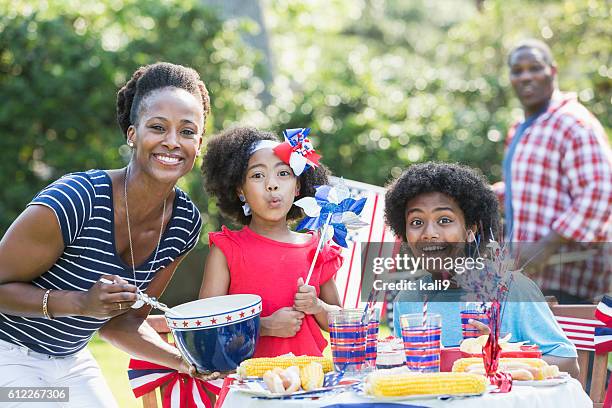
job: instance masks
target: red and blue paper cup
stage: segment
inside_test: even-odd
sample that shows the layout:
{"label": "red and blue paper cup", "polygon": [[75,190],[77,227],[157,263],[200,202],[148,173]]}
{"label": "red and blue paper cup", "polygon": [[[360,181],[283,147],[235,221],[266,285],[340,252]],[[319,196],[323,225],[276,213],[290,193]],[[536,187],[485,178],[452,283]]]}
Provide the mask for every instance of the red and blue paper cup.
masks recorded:
{"label": "red and blue paper cup", "polygon": [[440,365],[441,331],[442,331],[441,318],[439,314],[428,314],[423,326],[423,314],[409,314],[400,316],[400,322],[406,357],[406,365],[411,371],[428,372],[440,372]]}
{"label": "red and blue paper cup", "polygon": [[344,371],[348,372],[357,371],[361,371],[364,367],[366,359],[366,341],[368,328],[368,324],[361,321],[362,317],[362,311],[358,309],[342,309],[342,310],[330,312],[328,316],[331,349],[334,366],[337,372]]}
{"label": "red and blue paper cup", "polygon": [[489,319],[486,313],[482,311],[476,310],[462,310],[460,313],[463,339],[479,337],[481,333],[477,328],[468,323],[470,319],[479,321],[485,325],[489,325]]}

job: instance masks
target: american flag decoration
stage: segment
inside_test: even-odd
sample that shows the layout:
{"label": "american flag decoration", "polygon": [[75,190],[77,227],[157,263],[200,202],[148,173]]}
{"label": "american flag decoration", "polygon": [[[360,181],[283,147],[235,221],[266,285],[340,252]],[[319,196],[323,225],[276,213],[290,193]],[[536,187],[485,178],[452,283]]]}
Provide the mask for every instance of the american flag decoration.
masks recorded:
{"label": "american flag decoration", "polygon": [[[382,187],[351,180],[342,179],[349,190],[352,198],[357,199],[364,198],[368,199],[359,217],[370,225],[350,232],[346,239],[347,247],[341,249],[345,261],[336,274],[335,278],[341,301],[344,308],[355,308],[362,307],[367,303],[360,299],[360,293],[362,288],[363,274],[365,262],[373,257],[391,257],[398,251],[401,242],[394,235],[384,221],[384,204],[386,190]],[[330,177],[330,185],[334,186],[340,182],[340,178]],[[392,245],[375,246],[370,243],[388,242]],[[362,254],[362,243],[366,243]]]}
{"label": "american flag decoration", "polygon": [[595,312],[595,317],[604,324],[605,327],[596,327],[594,334],[595,349],[596,353],[603,353],[612,352],[612,296],[608,295],[604,295]]}
{"label": "american flag decoration", "polygon": [[570,341],[574,344],[578,350],[596,351],[595,338],[595,332],[596,328],[604,328],[605,326],[601,321],[593,319],[588,319],[555,315],[555,318]]}
{"label": "american flag decoration", "polygon": [[132,359],[129,365],[128,376],[132,390],[136,398],[138,398],[166,384],[165,390],[162,394],[162,408],[212,408],[212,405],[205,391],[205,388],[214,392],[215,390],[207,383],[167,367],[141,360]]}
{"label": "american flag decoration", "polygon": [[608,327],[612,327],[612,296],[608,295],[604,295],[603,299],[599,303],[595,312],[595,317],[602,322]]}

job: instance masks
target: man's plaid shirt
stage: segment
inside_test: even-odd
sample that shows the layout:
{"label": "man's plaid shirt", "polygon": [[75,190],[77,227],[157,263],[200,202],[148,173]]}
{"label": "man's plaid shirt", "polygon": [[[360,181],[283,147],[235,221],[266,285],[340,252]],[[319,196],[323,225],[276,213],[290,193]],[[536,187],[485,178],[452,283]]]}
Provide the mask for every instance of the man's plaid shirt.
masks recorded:
{"label": "man's plaid shirt", "polygon": [[[596,118],[572,96],[555,93],[546,112],[540,115],[524,133],[517,145],[511,161],[513,222],[513,241],[536,242],[553,230],[571,241],[585,243],[600,242],[599,248],[607,246],[601,255],[583,262],[568,263],[550,267],[535,279],[543,290],[561,290],[577,296],[589,298],[609,291],[611,280],[610,249],[612,234],[612,155],[604,129]],[[509,144],[519,122],[510,129],[506,143]]]}

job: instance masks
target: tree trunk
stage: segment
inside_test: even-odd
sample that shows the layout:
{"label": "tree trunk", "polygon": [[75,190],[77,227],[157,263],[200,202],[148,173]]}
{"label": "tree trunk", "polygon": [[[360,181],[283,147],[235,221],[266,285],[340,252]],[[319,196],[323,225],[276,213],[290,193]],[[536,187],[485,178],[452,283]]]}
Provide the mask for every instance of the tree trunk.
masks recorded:
{"label": "tree trunk", "polygon": [[268,90],[274,74],[272,58],[269,44],[269,40],[260,0],[202,0],[204,4],[218,10],[222,19],[247,17],[256,23],[260,28],[259,32],[254,35],[244,35],[243,39],[248,45],[261,52],[262,58],[261,64],[263,68],[262,79],[265,85],[265,88],[261,95],[262,102],[266,105],[271,102],[271,96]]}

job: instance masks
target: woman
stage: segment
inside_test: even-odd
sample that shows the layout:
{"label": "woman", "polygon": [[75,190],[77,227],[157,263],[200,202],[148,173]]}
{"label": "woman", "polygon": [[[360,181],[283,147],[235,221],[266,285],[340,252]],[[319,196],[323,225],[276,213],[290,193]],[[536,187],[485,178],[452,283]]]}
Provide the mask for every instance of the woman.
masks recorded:
{"label": "woman", "polygon": [[201,227],[199,212],[188,196],[176,186],[177,180],[191,170],[198,155],[210,103],[207,88],[193,69],[167,63],[158,63],[138,69],[117,95],[117,119],[133,153],[128,166],[122,169],[94,170],[66,175],[40,192],[14,222],[0,242],[0,372],[0,386],[69,387],[70,407],[116,407],[112,395],[86,345],[97,330],[104,339],[133,356],[170,367],[184,373],[197,374],[175,349],[164,342],[145,321],[150,307],[134,308],[138,290],[156,297],[160,296],[186,253],[197,243]]}

